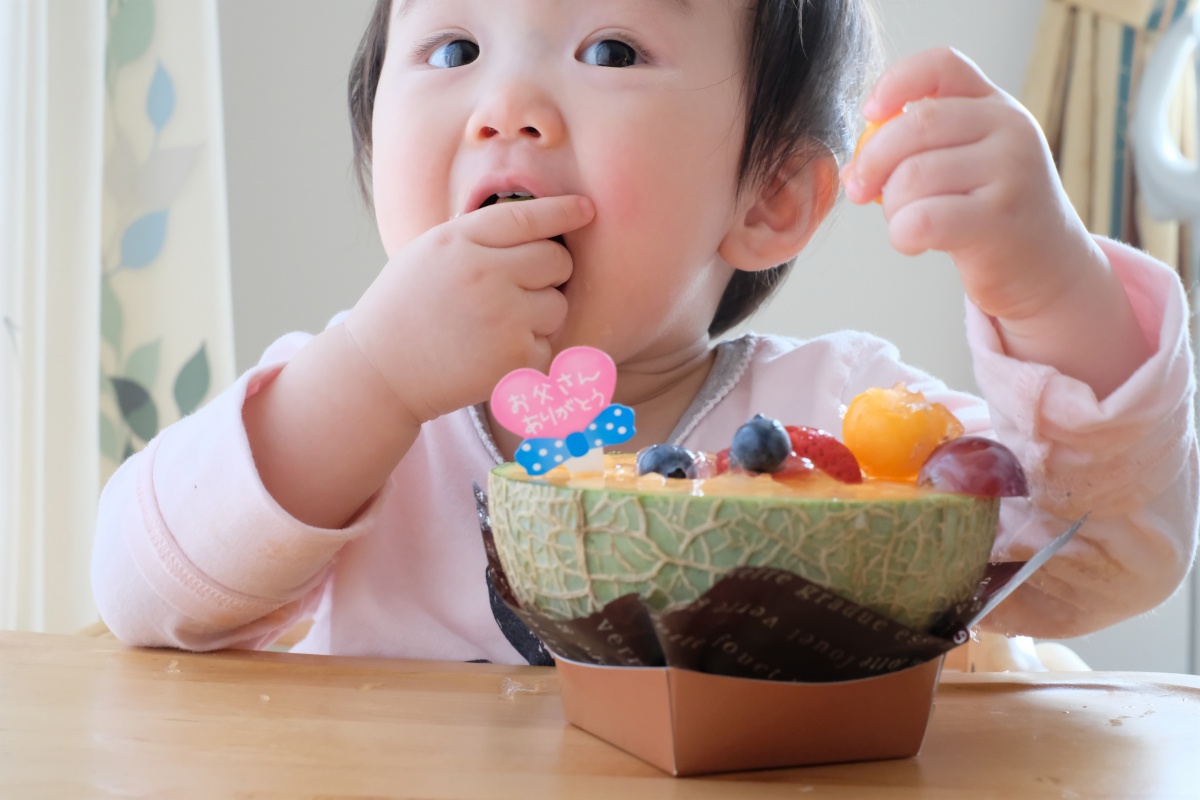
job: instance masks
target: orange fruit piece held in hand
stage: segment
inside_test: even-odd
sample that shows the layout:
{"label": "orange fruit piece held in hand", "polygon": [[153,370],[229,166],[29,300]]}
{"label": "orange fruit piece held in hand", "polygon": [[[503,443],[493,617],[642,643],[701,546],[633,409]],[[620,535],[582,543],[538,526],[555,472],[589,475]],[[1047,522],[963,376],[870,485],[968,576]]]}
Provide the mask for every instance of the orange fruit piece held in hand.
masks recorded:
{"label": "orange fruit piece held in hand", "polygon": [[856,144],[853,157],[857,158],[862,148],[883,126],[886,122],[877,122],[868,120]]}
{"label": "orange fruit piece held in hand", "polygon": [[[854,151],[853,158],[857,158],[863,146],[886,124],[897,116],[898,114],[880,122],[868,120],[858,140]],[[875,198],[876,203],[882,203],[882,194]]]}
{"label": "orange fruit piece held in hand", "polygon": [[901,383],[890,389],[874,388],[866,390],[851,401],[843,420],[843,441],[857,459],[863,471],[870,477],[895,481],[914,481],[930,453],[942,442],[961,436],[964,430],[961,423],[944,405],[928,402],[920,392],[909,391]]}

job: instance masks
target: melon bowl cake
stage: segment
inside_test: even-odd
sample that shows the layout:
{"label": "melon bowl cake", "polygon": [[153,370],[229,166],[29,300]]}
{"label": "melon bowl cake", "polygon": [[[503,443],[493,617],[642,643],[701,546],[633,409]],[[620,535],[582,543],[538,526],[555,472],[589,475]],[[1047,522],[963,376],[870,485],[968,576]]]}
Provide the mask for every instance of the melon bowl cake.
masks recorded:
{"label": "melon bowl cake", "polygon": [[927,403],[920,394],[898,387],[861,394],[847,410],[844,442],[823,431],[756,416],[733,433],[729,448],[718,453],[695,453],[670,445],[656,445],[637,454],[607,454],[601,470],[581,473],[558,468],[533,475],[519,463],[502,464],[489,474],[488,490],[495,547],[513,592],[524,607],[558,620],[585,617],[625,594],[637,594],[652,610],[663,611],[697,600],[732,568],[768,567],[790,572],[916,631],[927,631],[944,610],[971,597],[983,576],[996,535],[1000,497],[1026,493],[1024,474],[1012,453],[995,441],[961,436],[962,426],[942,405]]}
{"label": "melon bowl cake", "polygon": [[523,606],[559,620],[587,617],[623,595],[635,594],[657,612],[695,601],[734,567],[771,567],[793,573],[917,631],[927,631],[942,611],[970,597],[982,578],[995,536],[1000,499],[941,492],[912,485],[878,481],[848,484],[818,473],[798,481],[779,481],[769,476],[727,472],[706,479],[666,478],[654,473],[638,476],[633,455],[607,455],[604,475],[574,477],[568,473],[533,478],[513,462],[494,469],[487,483],[496,548],[511,588]]}

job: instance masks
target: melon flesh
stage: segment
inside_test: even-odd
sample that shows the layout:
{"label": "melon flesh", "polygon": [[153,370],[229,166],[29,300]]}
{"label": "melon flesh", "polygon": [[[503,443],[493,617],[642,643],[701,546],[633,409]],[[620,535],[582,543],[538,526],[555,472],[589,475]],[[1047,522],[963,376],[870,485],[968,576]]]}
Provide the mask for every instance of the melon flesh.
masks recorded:
{"label": "melon flesh", "polygon": [[767,566],[792,572],[838,593],[855,603],[919,631],[927,631],[943,610],[970,597],[981,580],[995,537],[999,500],[938,493],[898,484],[850,486],[832,481],[814,481],[809,488],[780,484],[765,476],[695,481],[646,476],[642,478],[565,480],[552,474],[532,480],[521,466],[509,463],[495,468],[489,476],[489,504],[495,544],[508,580],[523,606],[557,620],[589,616],[624,594],[638,593],[651,608],[661,611],[694,601],[734,566]]}

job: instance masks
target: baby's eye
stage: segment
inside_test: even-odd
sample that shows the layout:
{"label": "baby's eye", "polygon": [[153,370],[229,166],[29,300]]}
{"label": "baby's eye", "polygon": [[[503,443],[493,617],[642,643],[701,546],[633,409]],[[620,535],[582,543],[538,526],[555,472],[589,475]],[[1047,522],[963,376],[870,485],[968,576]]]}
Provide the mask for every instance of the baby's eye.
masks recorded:
{"label": "baby's eye", "polygon": [[605,39],[594,43],[585,48],[580,57],[584,63],[603,67],[627,67],[635,65],[638,61],[638,54],[634,47],[627,43],[616,39]]}
{"label": "baby's eye", "polygon": [[431,65],[440,68],[448,68],[464,66],[473,62],[478,58],[480,51],[479,46],[471,40],[457,39],[441,45],[432,52],[426,61]]}

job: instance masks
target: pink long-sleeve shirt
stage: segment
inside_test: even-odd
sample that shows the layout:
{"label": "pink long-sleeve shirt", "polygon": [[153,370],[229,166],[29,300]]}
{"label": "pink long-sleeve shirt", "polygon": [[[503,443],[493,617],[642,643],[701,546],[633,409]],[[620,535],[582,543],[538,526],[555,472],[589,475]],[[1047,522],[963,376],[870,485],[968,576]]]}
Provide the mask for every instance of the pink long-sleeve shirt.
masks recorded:
{"label": "pink long-sleeve shirt", "polygon": [[[302,652],[523,663],[492,617],[485,577],[485,559],[471,490],[501,459],[479,408],[465,409],[428,422],[390,479],[349,528],[335,530],[312,528],[289,516],[266,491],[256,471],[242,417],[243,402],[270,381],[310,337],[291,333],[270,346],[259,364],[199,411],[164,430],[114,475],[101,496],[92,572],[96,599],[104,621],[126,643],[199,649],[266,646],[301,618],[313,617],[311,632],[295,649]],[[755,413],[834,431],[841,430],[840,411],[856,394],[870,387],[906,384],[954,410],[969,432],[993,435],[1008,445],[1023,463],[1033,488],[1030,502],[1006,502],[995,551],[1000,558],[1025,558],[1087,511],[1092,514],[1077,537],[984,621],[992,629],[1049,638],[1082,635],[1146,611],[1168,598],[1183,580],[1196,549],[1198,465],[1193,409],[1194,379],[1182,285],[1167,267],[1128,247],[1101,241],[1155,352],[1120,388],[1098,403],[1089,386],[1042,365],[1006,357],[991,320],[968,304],[967,333],[984,399],[948,390],[943,383],[901,362],[894,346],[869,334],[842,332],[806,341],[751,335],[719,345],[710,376],[670,439],[697,450],[722,450],[737,427]]]}

